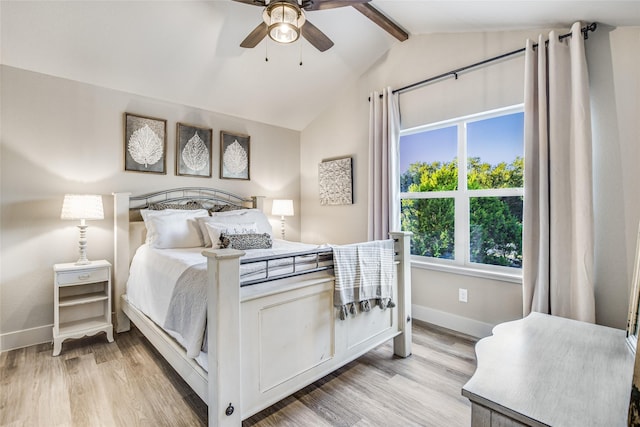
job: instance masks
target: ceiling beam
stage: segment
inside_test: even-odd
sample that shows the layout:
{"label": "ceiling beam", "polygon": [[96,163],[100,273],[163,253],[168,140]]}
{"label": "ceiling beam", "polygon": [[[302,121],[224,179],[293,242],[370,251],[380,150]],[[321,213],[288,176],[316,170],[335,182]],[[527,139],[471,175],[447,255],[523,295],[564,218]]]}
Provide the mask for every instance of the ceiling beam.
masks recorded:
{"label": "ceiling beam", "polygon": [[406,31],[369,3],[361,3],[357,4],[353,4],[352,6],[397,39],[401,41],[404,41],[408,39],[409,35]]}

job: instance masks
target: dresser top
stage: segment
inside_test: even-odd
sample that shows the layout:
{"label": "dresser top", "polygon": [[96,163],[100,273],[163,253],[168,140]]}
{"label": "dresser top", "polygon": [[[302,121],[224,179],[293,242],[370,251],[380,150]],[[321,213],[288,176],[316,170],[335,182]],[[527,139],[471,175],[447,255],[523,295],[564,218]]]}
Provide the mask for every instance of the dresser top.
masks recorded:
{"label": "dresser top", "polygon": [[625,331],[538,313],[532,313],[524,319],[498,325],[493,331],[493,336],[480,340],[476,347],[478,363],[476,372],[463,388],[462,394],[474,402],[530,425],[571,426],[626,426],[634,362],[634,356],[626,342]]}

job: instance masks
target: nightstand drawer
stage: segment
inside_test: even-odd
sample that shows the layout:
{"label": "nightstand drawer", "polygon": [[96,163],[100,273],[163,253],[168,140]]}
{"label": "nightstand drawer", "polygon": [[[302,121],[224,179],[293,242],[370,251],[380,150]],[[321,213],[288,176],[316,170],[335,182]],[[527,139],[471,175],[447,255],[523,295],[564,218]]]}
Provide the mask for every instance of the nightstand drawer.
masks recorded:
{"label": "nightstand drawer", "polygon": [[109,280],[109,269],[105,268],[100,268],[100,269],[76,271],[62,272],[57,272],[57,281],[60,286],[83,283],[100,282]]}

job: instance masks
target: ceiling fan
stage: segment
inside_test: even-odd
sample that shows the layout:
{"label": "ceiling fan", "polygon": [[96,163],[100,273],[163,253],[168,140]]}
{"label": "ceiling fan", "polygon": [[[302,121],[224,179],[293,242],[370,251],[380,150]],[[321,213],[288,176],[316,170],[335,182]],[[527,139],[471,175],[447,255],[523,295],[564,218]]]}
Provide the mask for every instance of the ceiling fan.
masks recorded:
{"label": "ceiling fan", "polygon": [[253,48],[268,35],[272,39],[280,43],[292,43],[302,36],[322,53],[335,44],[323,32],[306,19],[306,12],[329,9],[348,6],[352,6],[402,42],[408,38],[408,33],[370,4],[370,0],[232,0],[241,3],[263,7],[263,21],[241,42],[240,47]]}

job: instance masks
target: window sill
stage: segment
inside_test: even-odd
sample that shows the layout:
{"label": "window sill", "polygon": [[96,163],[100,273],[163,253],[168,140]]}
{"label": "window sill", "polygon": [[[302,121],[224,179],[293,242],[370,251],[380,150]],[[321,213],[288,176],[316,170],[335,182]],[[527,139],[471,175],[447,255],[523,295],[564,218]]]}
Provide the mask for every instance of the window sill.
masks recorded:
{"label": "window sill", "polygon": [[491,271],[457,265],[447,264],[443,264],[412,259],[411,262],[411,267],[421,269],[438,271],[455,274],[470,276],[499,281],[508,282],[521,285],[522,283],[522,274],[496,271]]}

